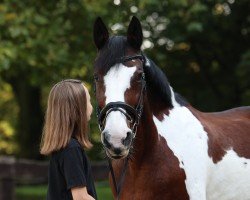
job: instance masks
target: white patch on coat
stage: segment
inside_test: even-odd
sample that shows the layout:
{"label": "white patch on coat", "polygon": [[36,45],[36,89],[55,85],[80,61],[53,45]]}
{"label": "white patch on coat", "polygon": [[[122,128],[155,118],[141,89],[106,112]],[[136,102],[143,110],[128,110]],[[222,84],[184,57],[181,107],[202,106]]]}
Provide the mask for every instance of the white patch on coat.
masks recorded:
{"label": "white patch on coat", "polygon": [[207,199],[210,200],[250,200],[250,160],[242,157],[239,157],[233,149],[226,152],[226,154],[221,161],[215,164],[211,161],[207,179]]}
{"label": "white patch on coat", "polygon": [[[177,103],[172,103],[176,106],[170,111],[168,116],[164,115],[163,121],[159,121],[156,117],[153,117],[154,122],[160,135],[165,138],[167,144],[179,161],[181,168],[185,171],[186,177],[185,183],[190,200],[250,200],[250,160],[240,157],[232,150],[228,151],[221,161],[215,164],[214,164],[212,160],[208,155],[208,136],[199,120],[185,107],[180,107],[172,95],[172,102],[173,100]],[[171,87],[171,92],[173,95],[173,91]]]}
{"label": "white patch on coat", "polygon": [[206,172],[208,157],[207,153],[208,149],[207,143],[208,139],[207,135],[199,122],[186,107],[175,107],[169,112],[169,116],[164,115],[164,121],[159,121],[155,116],[153,119],[156,125],[159,134],[165,138],[169,147],[178,159],[180,164],[180,167],[184,169],[186,176],[185,184],[186,184],[187,191],[191,200],[205,200],[206,198],[205,187],[206,189]]}
{"label": "white patch on coat", "polygon": [[[122,64],[117,64],[116,66],[112,67],[104,77],[105,91],[106,101],[105,103],[107,104],[111,102],[116,102],[118,101],[125,102],[125,91],[130,88],[130,82],[131,78],[136,70],[136,67],[127,67]],[[112,111],[107,117],[104,131],[107,131],[111,136],[109,143],[110,142],[115,147],[119,147],[123,144],[121,144],[121,139],[126,138],[127,134],[128,131],[132,131],[128,128],[126,118],[121,112],[117,111]]]}

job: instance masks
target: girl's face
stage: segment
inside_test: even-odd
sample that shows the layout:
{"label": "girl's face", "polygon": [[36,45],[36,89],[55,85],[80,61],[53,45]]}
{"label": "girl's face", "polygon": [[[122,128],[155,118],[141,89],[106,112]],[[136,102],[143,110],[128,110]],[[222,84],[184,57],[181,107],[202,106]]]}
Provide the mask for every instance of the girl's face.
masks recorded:
{"label": "girl's face", "polygon": [[87,103],[87,119],[89,122],[93,109],[93,108],[91,104],[90,97],[89,93],[86,87],[83,85],[83,86],[85,90]]}

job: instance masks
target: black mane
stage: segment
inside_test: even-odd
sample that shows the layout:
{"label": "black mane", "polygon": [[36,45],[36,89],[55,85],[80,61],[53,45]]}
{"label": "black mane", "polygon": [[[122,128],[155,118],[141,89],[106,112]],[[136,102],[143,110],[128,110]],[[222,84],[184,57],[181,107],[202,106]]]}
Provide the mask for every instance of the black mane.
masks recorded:
{"label": "black mane", "polygon": [[165,75],[160,69],[151,59],[147,58],[146,66],[145,66],[144,70],[146,78],[147,85],[147,89],[148,89],[150,93],[150,97],[154,99],[153,101],[159,101],[159,100],[165,104],[170,108],[172,108],[173,107],[171,97],[171,92],[169,83]]}
{"label": "black mane", "polygon": [[[156,97],[163,102],[170,108],[174,107],[173,106],[171,96],[172,96],[171,92],[170,85],[166,76],[160,68],[150,59],[146,57],[147,61],[147,64],[145,68],[144,69],[146,76],[147,87],[150,91],[151,92],[151,96]],[[180,94],[176,93],[174,93],[176,102],[180,104],[181,106],[185,106],[189,104],[188,103]]]}

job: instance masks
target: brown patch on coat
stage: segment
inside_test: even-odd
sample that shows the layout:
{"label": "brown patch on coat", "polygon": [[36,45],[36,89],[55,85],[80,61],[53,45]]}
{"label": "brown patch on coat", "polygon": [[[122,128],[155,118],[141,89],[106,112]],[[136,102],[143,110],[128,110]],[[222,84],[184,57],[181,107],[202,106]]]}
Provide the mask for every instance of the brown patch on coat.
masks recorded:
{"label": "brown patch on coat", "polygon": [[[137,69],[134,76],[131,80],[131,88],[126,91],[125,94],[125,102],[129,104],[130,105],[137,105],[140,93],[140,89],[141,89],[139,81],[140,75],[143,71],[143,66],[141,60],[137,59],[134,62],[130,61],[125,63],[126,66],[131,67],[136,65],[137,67]],[[146,91],[144,99],[146,98],[146,92],[148,96],[149,104],[151,105],[150,109],[155,117],[160,121],[162,121],[164,119],[164,115],[169,115],[169,110],[170,108],[163,102],[159,102],[159,100],[155,97],[150,94],[149,91]],[[127,48],[126,52],[126,56],[132,56],[138,54],[140,53],[138,52],[131,48]]]}
{"label": "brown patch on coat", "polygon": [[221,112],[209,113],[204,113],[197,110],[190,106],[188,108],[195,116],[200,121],[208,135],[208,155],[212,158],[214,163],[216,163],[220,161],[226,153],[226,151],[232,148],[238,155],[238,156],[250,159],[250,107],[244,107],[236,108],[229,110]]}
{"label": "brown patch on coat", "polygon": [[[140,66],[136,66],[137,69],[136,70],[134,74],[131,78],[130,83],[130,88],[127,89],[124,94],[125,100],[125,102],[133,107],[134,107],[139,103],[139,99],[141,94],[142,86],[143,86],[142,83],[141,78],[143,71],[144,70],[140,69]],[[145,94],[144,92],[143,96]]]}
{"label": "brown patch on coat", "polygon": [[99,80],[95,81],[96,94],[97,105],[102,109],[105,105],[106,99],[105,93],[106,89],[104,84],[103,77],[101,77],[100,75]]}
{"label": "brown patch on coat", "polygon": [[163,121],[164,119],[164,115],[169,115],[169,110],[171,109],[167,107],[163,104],[155,103],[157,104],[151,104],[152,106],[152,111],[154,115],[159,121]]}

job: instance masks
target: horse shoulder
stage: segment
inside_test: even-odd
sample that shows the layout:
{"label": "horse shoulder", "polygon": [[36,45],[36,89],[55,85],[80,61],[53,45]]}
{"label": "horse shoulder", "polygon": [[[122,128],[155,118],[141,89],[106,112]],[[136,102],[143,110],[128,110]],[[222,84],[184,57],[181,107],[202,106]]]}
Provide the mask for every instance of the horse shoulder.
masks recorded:
{"label": "horse shoulder", "polygon": [[168,146],[179,161],[179,166],[184,170],[186,177],[185,183],[188,193],[190,200],[199,200],[206,199],[206,183],[207,163],[209,158],[207,153],[208,149],[208,145],[207,144],[208,138],[206,133],[198,119],[190,112],[188,108],[184,107],[176,107],[170,110],[168,115],[165,115],[163,120],[161,121],[154,117],[154,121],[158,130],[158,134],[164,138],[167,142]]}

